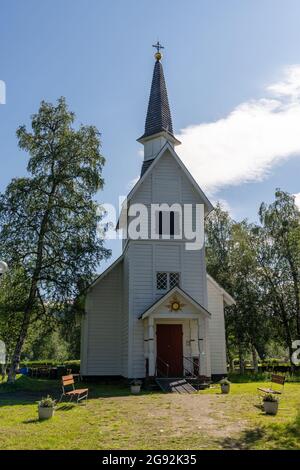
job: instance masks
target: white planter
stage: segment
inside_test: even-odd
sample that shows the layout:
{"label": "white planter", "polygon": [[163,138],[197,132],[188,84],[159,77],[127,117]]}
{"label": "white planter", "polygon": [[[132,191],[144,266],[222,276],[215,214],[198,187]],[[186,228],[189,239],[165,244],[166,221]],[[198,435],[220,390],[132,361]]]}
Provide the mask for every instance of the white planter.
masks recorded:
{"label": "white planter", "polygon": [[228,394],[230,390],[230,384],[221,384],[221,388],[222,394]]}
{"label": "white planter", "polygon": [[263,401],[263,407],[266,414],[272,415],[276,415],[278,411],[278,401],[274,402]]}
{"label": "white planter", "polygon": [[134,394],[139,394],[141,389],[141,385],[131,385],[131,393]]}
{"label": "white planter", "polygon": [[38,406],[38,412],[39,420],[47,419],[51,418],[54,414],[54,407],[44,407]]}

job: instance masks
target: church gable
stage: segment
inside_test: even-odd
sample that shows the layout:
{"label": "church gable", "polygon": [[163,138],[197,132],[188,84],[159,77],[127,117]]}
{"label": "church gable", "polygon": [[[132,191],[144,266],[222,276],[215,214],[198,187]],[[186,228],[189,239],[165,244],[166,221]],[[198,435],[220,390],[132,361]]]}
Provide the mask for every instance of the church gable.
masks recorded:
{"label": "church gable", "polygon": [[176,320],[176,317],[181,318],[186,315],[190,316],[194,314],[197,315],[200,313],[206,315],[204,316],[210,317],[211,313],[188,294],[179,287],[174,287],[162,297],[156,301],[141,314],[139,318],[144,319],[150,316],[156,314],[160,317],[174,317]]}
{"label": "church gable", "polygon": [[206,214],[212,210],[212,205],[196,182],[188,171],[185,166],[169,143],[166,143],[147,170],[137,183],[128,196],[129,203],[164,203],[171,204],[175,203],[186,204],[204,204]]}

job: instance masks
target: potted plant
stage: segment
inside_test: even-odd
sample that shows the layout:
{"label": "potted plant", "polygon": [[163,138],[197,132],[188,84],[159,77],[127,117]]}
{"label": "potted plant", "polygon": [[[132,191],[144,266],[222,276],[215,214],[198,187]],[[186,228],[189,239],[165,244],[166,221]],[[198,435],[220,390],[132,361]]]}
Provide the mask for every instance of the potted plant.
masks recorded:
{"label": "potted plant", "polygon": [[219,382],[221,386],[221,390],[222,394],[228,394],[230,390],[230,386],[231,382],[228,379],[224,378]]}
{"label": "potted plant", "polygon": [[263,408],[266,414],[275,415],[277,414],[278,410],[279,401],[277,397],[271,393],[267,394],[263,397]]}
{"label": "potted plant", "polygon": [[139,394],[141,389],[142,382],[143,381],[139,380],[134,379],[131,383],[131,393],[134,394]]}
{"label": "potted plant", "polygon": [[51,418],[54,414],[55,404],[57,402],[48,395],[47,398],[42,398],[38,405],[38,415],[40,420],[47,419]]}

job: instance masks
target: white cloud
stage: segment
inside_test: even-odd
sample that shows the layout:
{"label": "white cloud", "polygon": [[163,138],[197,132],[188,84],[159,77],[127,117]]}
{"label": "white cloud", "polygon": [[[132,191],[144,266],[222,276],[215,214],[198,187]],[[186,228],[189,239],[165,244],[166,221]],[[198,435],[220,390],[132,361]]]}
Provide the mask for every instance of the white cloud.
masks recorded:
{"label": "white cloud", "polygon": [[129,182],[127,185],[127,189],[130,191],[135,185],[140,178],[138,175],[137,177],[136,177],[130,181]]}
{"label": "white cloud", "polygon": [[294,65],[284,70],[284,77],[282,81],[269,85],[266,89],[266,97],[249,101],[242,103],[234,109],[224,118],[214,122],[189,126],[181,131],[177,137],[181,140],[183,145],[177,149],[182,159],[202,188],[211,195],[227,185],[237,185],[247,182],[263,180],[269,173],[273,166],[287,159],[300,153],[300,65]]}
{"label": "white cloud", "polygon": [[210,202],[215,206],[218,202],[223,210],[229,213],[229,214],[233,219],[234,215],[234,212],[231,206],[228,201],[222,198],[219,198],[215,199],[210,199]]}
{"label": "white cloud", "polygon": [[145,149],[142,148],[138,149],[137,153],[140,159],[143,160],[144,156],[144,150]]}
{"label": "white cloud", "polygon": [[300,209],[300,193],[296,193],[295,195],[294,193],[295,198],[295,202],[299,209]]}

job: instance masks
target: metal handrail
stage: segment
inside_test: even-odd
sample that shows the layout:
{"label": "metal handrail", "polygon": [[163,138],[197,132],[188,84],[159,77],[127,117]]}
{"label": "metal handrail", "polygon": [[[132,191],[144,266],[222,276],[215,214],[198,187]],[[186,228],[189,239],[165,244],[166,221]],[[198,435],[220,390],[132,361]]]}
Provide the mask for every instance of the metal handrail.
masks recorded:
{"label": "metal handrail", "polygon": [[199,368],[199,364],[194,361],[194,358],[185,356],[183,356],[183,367],[184,373],[187,372],[189,373],[187,374],[194,378],[198,378],[199,374],[197,376],[194,372],[194,370],[191,371],[184,366],[184,361],[186,360],[193,364],[193,370],[195,365],[197,365]]}
{"label": "metal handrail", "polygon": [[162,375],[166,377],[169,377],[169,369],[170,365],[165,361],[161,359],[161,358],[157,356],[156,359],[156,376],[158,371],[161,373],[162,373],[158,366],[158,361],[159,361],[167,367],[167,375],[163,374]]}

